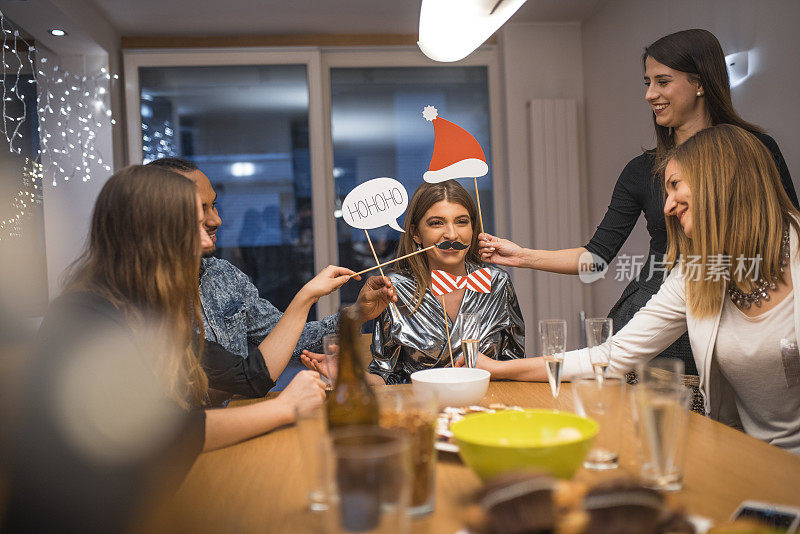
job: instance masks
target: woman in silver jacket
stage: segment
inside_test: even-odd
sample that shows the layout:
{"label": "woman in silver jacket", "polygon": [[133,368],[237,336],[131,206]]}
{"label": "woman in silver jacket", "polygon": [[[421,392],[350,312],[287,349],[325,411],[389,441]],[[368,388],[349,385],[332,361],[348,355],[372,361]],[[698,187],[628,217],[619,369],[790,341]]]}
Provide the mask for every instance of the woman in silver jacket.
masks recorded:
{"label": "woman in silver jacket", "polygon": [[[524,324],[514,288],[507,273],[495,266],[484,267],[479,259],[477,245],[477,208],[467,191],[455,181],[449,180],[441,183],[425,183],[416,190],[409,203],[404,222],[404,230],[398,250],[398,256],[445,242],[455,244],[446,250],[438,247],[397,262],[395,269],[389,276],[398,297],[397,306],[388,307],[375,323],[371,348],[372,358],[369,368],[374,382],[392,384],[408,382],[411,373],[420,370],[451,365],[450,348],[454,362],[461,356],[461,337],[453,326],[459,314],[476,313],[481,316],[479,351],[484,357],[494,360],[510,360],[524,357]],[[440,270],[457,277],[481,276],[488,271],[492,287],[488,293],[477,292],[465,287],[438,296],[433,293],[431,283],[431,270]],[[447,342],[448,331],[450,335],[450,347]]]}

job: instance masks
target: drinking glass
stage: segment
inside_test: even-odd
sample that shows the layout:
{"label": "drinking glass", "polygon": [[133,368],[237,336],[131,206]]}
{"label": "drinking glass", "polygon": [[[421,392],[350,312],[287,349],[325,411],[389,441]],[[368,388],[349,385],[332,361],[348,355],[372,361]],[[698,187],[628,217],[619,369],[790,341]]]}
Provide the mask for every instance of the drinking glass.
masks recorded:
{"label": "drinking glass", "polygon": [[335,383],[338,370],[339,334],[328,334],[323,337],[323,344],[324,362],[328,376],[326,383],[326,390],[331,390]]}
{"label": "drinking glass", "polygon": [[610,343],[607,343],[613,334],[613,322],[611,318],[588,318],[585,321],[588,349],[599,347],[594,350],[589,351],[591,362],[596,376],[601,378],[605,376],[606,370],[610,363],[611,349]]}
{"label": "drinking glass", "polygon": [[616,376],[595,375],[590,377],[578,377],[573,382],[573,387],[576,412],[580,415],[594,419],[599,425],[599,431],[587,456],[583,466],[589,469],[602,470],[618,468],[619,431],[625,384],[624,379]]}
{"label": "drinking glass", "polygon": [[315,512],[328,510],[332,490],[326,485],[327,481],[325,474],[327,468],[326,463],[329,459],[329,455],[324,452],[330,446],[329,441],[327,415],[324,405],[311,408],[295,408],[297,436],[301,459],[303,466],[305,480],[307,484],[309,509]]}
{"label": "drinking glass", "polygon": [[475,368],[477,362],[477,358],[481,323],[479,314],[473,313],[460,313],[457,318],[454,327],[461,342],[462,354],[465,360],[465,367]]}
{"label": "drinking glass", "polygon": [[691,390],[683,386],[665,385],[649,385],[639,384],[634,389],[634,401],[636,408],[636,418],[642,481],[645,486],[664,491],[673,491],[681,489],[686,445],[686,439],[689,415],[689,402],[691,398]]}
{"label": "drinking glass", "polygon": [[439,414],[439,405],[436,393],[429,391],[418,391],[403,387],[394,387],[380,392],[378,396],[380,411],[380,427],[404,433],[409,437],[412,468],[412,487],[409,513],[413,516],[420,517],[433,512],[435,505],[435,488],[436,454],[435,447],[437,418]]}
{"label": "drinking glass", "polygon": [[636,370],[638,378],[639,384],[650,387],[663,388],[683,388],[684,362],[678,358],[658,357],[638,366]]}
{"label": "drinking glass", "polygon": [[409,502],[411,486],[411,472],[409,439],[404,433],[371,426],[356,426],[331,429],[331,467],[327,472],[330,484],[336,488],[337,498],[332,500],[326,523],[329,533],[406,533],[409,529],[409,516],[406,509]]}
{"label": "drinking glass", "polygon": [[559,319],[539,320],[539,329],[542,355],[545,360],[547,374],[554,400],[558,399],[560,388],[564,356],[566,349],[566,321]]}

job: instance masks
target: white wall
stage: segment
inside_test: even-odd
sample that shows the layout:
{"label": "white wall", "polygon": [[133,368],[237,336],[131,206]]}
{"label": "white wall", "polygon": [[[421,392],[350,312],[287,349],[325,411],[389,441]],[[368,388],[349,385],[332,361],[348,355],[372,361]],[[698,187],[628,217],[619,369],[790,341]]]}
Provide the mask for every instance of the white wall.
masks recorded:
{"label": "white wall", "polygon": [[[86,182],[82,182],[82,175],[77,175],[66,181],[59,176],[54,187],[52,178],[46,175],[43,181],[43,205],[48,284],[50,299],[55,298],[59,293],[61,276],[65,268],[77,258],[87,238],[94,203],[98,193],[111,173],[95,162],[90,165],[92,179]],[[62,69],[72,73],[93,73],[108,64],[106,56],[64,56],[57,58],[51,56],[49,63],[57,60]],[[113,146],[110,122],[102,121],[103,127],[95,129],[97,136],[94,142],[97,150],[106,161],[112,161]],[[64,169],[70,169],[81,163],[81,154],[78,148],[67,154],[51,154]],[[88,103],[79,91],[71,91],[65,103],[77,111],[79,102]],[[67,126],[78,131],[83,125],[73,116]],[[62,93],[53,88],[53,93],[58,97]],[[46,169],[48,161],[42,161]]]}
{"label": "white wall", "polygon": [[[531,210],[547,208],[541,199],[532,199],[530,182],[527,104],[531,99],[548,98],[576,99],[580,110],[583,106],[584,90],[582,67],[581,29],[578,23],[551,24],[547,23],[512,24],[505,26],[499,37],[505,88],[505,128],[508,163],[509,238],[524,246],[534,247]],[[555,277],[559,275],[514,268],[511,272],[526,324],[526,349],[528,356],[537,354],[538,320],[547,317],[537,317],[533,308],[534,299],[541,298],[534,293],[535,277]],[[578,322],[576,317],[566,317],[569,331],[576,332]],[[583,218],[582,199],[576,199],[576,216]],[[563,243],[564,247],[580,246],[585,243]],[[585,220],[580,222],[585,228]],[[575,283],[580,283],[576,276]]]}
{"label": "white wall", "polygon": [[[35,2],[3,2],[3,12],[34,37],[39,55],[48,57],[48,66],[58,65],[71,73],[93,73],[107,65],[113,73],[121,73],[121,51],[120,34],[90,0],[39,0]],[[92,181],[85,183],[79,179],[64,183],[60,178],[54,188],[51,180],[43,180],[43,207],[48,289],[50,299],[57,297],[61,273],[77,256],[87,236],[91,213],[97,193],[111,173],[95,163],[92,167]],[[112,111],[117,120],[116,127],[103,120],[104,126],[98,129],[95,144],[103,159],[117,169],[124,163],[124,137],[122,103],[122,79],[109,86]],[[56,155],[64,168],[80,161],[80,154],[73,151],[66,155]],[[49,36],[47,30],[54,27],[65,28],[69,35],[66,39]],[[65,95],[65,103],[78,110],[77,102],[83,97],[72,90],[71,95]],[[72,128],[78,130],[75,118]]]}
{"label": "white wall", "polygon": [[[684,29],[703,28],[712,31],[720,41],[726,54],[755,49],[758,59],[754,74],[741,85],[733,89],[734,104],[742,117],[763,127],[778,141],[796,184],[800,179],[800,133],[796,130],[800,119],[800,107],[796,106],[800,84],[800,34],[796,26],[800,18],[800,2],[793,0],[674,0],[667,2],[632,0],[609,0],[582,24],[583,64],[586,122],[588,197],[592,199],[587,212],[592,225],[598,224],[604,214],[618,175],[629,160],[654,143],[651,113],[643,98],[644,92],[640,57],[645,46],[667,34]],[[626,283],[612,281],[613,265],[608,279],[592,285],[594,313],[606,313],[618,298]],[[649,237],[641,221],[620,254],[647,254]]]}

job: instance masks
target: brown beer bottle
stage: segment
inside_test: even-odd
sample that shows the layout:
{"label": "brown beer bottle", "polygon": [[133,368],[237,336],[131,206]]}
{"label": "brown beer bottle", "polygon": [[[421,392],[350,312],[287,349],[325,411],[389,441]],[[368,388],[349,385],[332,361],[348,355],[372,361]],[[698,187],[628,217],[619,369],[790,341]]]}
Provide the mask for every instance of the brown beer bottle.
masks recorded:
{"label": "brown beer bottle", "polygon": [[339,342],[338,371],[333,390],[329,395],[326,402],[329,425],[334,428],[352,425],[378,425],[379,417],[378,401],[366,379],[365,359],[361,357],[360,326],[358,315],[353,307],[341,309],[339,320]]}

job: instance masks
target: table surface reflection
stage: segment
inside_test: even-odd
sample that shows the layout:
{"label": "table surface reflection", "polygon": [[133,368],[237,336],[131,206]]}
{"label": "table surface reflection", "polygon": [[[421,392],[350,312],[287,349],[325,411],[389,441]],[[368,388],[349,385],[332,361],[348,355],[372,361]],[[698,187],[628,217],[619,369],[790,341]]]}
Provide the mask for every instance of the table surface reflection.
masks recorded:
{"label": "table surface reflection", "polygon": [[[173,499],[147,526],[148,531],[238,532],[322,532],[322,517],[307,510],[306,490],[295,427],[286,427],[229,448],[201,455]],[[800,458],[702,416],[692,414],[690,421],[688,451],[683,489],[668,497],[676,504],[683,505],[688,512],[718,520],[727,520],[741,501],[748,499],[796,506],[800,506]],[[430,517],[412,523],[412,532],[453,533],[464,526],[464,508],[480,485],[480,479],[454,455],[440,452],[437,468],[436,511]],[[548,383],[491,382],[487,395],[479,404],[486,406],[493,403],[539,408],[555,408]],[[638,465],[630,411],[625,412],[620,430],[622,434],[619,469],[595,473],[582,468],[575,479],[589,484],[620,475],[637,475]],[[561,409],[572,410],[571,384],[564,383],[558,403]]]}

